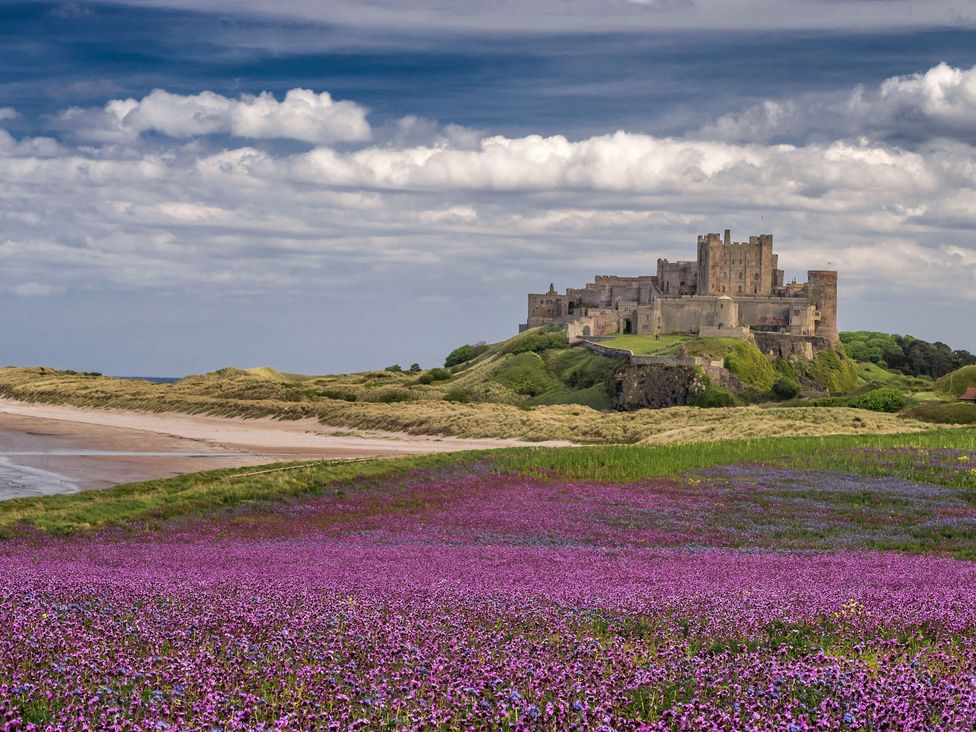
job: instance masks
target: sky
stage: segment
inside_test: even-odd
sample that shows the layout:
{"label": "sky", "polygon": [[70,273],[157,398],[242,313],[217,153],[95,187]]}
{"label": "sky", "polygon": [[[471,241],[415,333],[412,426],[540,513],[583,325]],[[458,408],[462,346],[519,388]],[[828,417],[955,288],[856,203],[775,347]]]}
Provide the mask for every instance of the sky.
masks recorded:
{"label": "sky", "polygon": [[654,274],[658,257],[693,260],[697,234],[732,229],[735,240],[770,232],[788,279],[805,280],[807,269],[838,269],[840,328],[902,333],[976,351],[976,75],[976,3],[903,0],[358,0],[130,0],[126,2],[0,2],[0,365],[44,365],[120,375],[180,376],[234,365],[306,373],[348,372],[416,362],[431,368],[460,343],[504,340],[525,320],[526,293],[581,286],[597,274]]}

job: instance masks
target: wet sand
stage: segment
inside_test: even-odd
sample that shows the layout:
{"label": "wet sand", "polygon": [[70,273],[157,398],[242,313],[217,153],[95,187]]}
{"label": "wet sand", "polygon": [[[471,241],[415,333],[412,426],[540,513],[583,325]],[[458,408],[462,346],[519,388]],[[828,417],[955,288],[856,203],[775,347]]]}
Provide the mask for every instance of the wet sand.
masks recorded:
{"label": "wet sand", "polygon": [[[503,447],[526,444],[516,440],[444,438],[373,431],[366,432],[322,425],[315,420],[279,421],[268,418],[250,420],[169,413],[160,414],[36,404],[0,399],[0,499],[17,496],[100,488],[126,482],[153,479],[222,467],[236,467],[290,460],[377,457]],[[552,442],[535,444],[563,445],[568,443]]]}

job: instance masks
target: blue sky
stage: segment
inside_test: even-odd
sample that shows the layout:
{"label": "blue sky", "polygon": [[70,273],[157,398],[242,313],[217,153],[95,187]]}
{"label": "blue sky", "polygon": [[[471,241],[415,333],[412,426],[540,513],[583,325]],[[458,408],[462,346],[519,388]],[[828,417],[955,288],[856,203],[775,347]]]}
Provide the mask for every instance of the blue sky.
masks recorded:
{"label": "blue sky", "polygon": [[976,350],[975,331],[962,325],[976,316],[976,164],[976,23],[951,2],[783,0],[772,13],[768,2],[606,2],[540,0],[537,4],[282,1],[271,15],[258,2],[134,2],[126,3],[0,3],[0,330],[0,363],[52,365],[122,374],[182,374],[235,365],[320,373],[381,367],[394,362],[435,365],[459,342],[504,339],[524,317],[525,292],[580,285],[596,273],[652,273],[657,256],[691,258],[697,233],[732,227],[736,236],[771,231],[789,277],[828,265],[841,271],[841,327],[905,332]]}

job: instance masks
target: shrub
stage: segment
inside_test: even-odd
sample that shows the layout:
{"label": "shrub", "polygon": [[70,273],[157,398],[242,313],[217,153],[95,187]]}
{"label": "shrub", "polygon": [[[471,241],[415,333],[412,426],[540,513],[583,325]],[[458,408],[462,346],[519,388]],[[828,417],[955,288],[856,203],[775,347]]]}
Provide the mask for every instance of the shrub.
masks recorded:
{"label": "shrub", "polygon": [[422,370],[419,364],[420,363],[414,363],[410,365],[409,370],[410,373],[418,373]]}
{"label": "shrub", "polygon": [[350,402],[354,402],[358,400],[356,394],[351,392],[340,389],[324,389],[319,393],[321,397]]}
{"label": "shrub", "polygon": [[874,390],[850,399],[848,403],[851,407],[873,411],[894,413],[902,409],[905,405],[906,401],[904,393],[897,389],[886,387]]}
{"label": "shrub", "polygon": [[730,392],[724,389],[709,385],[692,401],[692,406],[707,408],[715,408],[736,406],[738,402],[737,398]]}
{"label": "shrub", "polygon": [[489,349],[486,343],[481,342],[473,345],[465,344],[455,349],[446,357],[444,365],[447,368],[465,363],[484,353]]}
{"label": "shrub", "polygon": [[446,401],[458,403],[470,403],[472,400],[470,395],[462,389],[455,388],[448,391],[443,398]]}
{"label": "shrub", "polygon": [[445,381],[451,378],[451,373],[444,368],[433,368],[428,373],[433,381]]}
{"label": "shrub", "polygon": [[773,385],[771,391],[776,398],[782,400],[787,400],[795,398],[800,394],[800,387],[797,382],[787,378],[783,377],[777,380]]}
{"label": "shrub", "polygon": [[408,401],[412,398],[408,391],[401,389],[389,389],[372,396],[372,401],[383,403],[399,403]]}
{"label": "shrub", "polygon": [[451,373],[443,368],[434,368],[418,377],[416,384],[428,385],[436,381],[445,381],[451,379]]}
{"label": "shrub", "polygon": [[394,372],[402,372],[402,367],[398,364],[394,364],[385,368],[385,371]]}

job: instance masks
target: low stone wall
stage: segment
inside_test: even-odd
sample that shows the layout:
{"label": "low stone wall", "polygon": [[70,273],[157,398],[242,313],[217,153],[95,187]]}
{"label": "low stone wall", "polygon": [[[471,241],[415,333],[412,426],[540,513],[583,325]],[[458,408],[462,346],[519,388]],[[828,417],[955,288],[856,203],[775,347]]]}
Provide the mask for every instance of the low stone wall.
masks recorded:
{"label": "low stone wall", "polygon": [[607,346],[593,340],[582,339],[578,342],[589,349],[603,356],[620,360],[629,360],[633,357],[633,353],[629,350]]}

